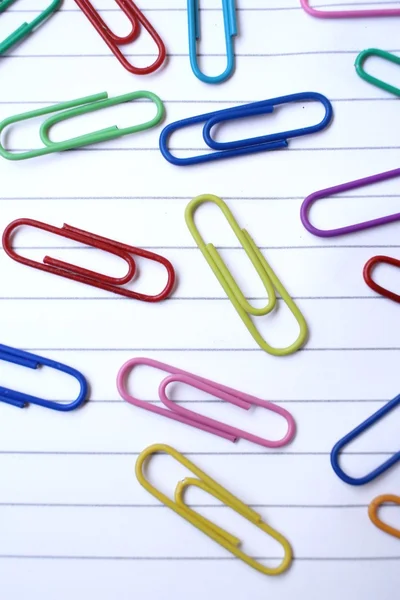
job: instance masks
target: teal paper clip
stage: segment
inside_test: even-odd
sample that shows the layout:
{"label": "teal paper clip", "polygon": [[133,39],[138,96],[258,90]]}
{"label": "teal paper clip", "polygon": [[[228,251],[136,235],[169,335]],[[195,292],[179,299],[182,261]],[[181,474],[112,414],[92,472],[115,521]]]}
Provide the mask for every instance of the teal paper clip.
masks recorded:
{"label": "teal paper clip", "polygon": [[[0,55],[5,53],[12,47],[27,37],[56,11],[60,7],[62,0],[53,0],[49,6],[49,7],[42,11],[34,20],[29,23],[24,23],[19,27],[10,35],[0,43]],[[5,11],[10,6],[17,0],[0,0],[0,13]]]}
{"label": "teal paper clip", "polygon": [[386,82],[372,75],[365,71],[364,64],[368,58],[374,56],[393,63],[400,66],[400,58],[398,56],[383,50],[372,48],[362,51],[357,57],[355,63],[356,72],[362,79],[379,88],[389,92],[397,96],[400,96],[400,88]]}
{"label": "teal paper clip", "polygon": [[223,82],[231,76],[235,67],[234,44],[233,38],[237,35],[237,26],[235,0],[222,0],[222,4],[225,34],[227,59],[227,66],[225,70],[222,74],[215,76],[207,76],[200,70],[197,59],[197,42],[200,38],[200,13],[199,0],[187,0],[189,40],[189,52],[191,68],[197,78],[206,83],[212,83],[214,84]]}
{"label": "teal paper clip", "polygon": [[[136,133],[154,127],[160,123],[164,115],[164,106],[160,98],[151,92],[147,91],[138,91],[109,99],[106,92],[58,104],[24,113],[7,118],[0,123],[0,156],[10,160],[20,160],[32,158],[56,152],[74,149],[84,146],[119,138],[126,135]],[[150,120],[131,127],[121,128],[113,126],[59,142],[52,142],[49,137],[49,131],[51,127],[60,122],[74,117],[142,98],[150,99],[156,106],[157,114]],[[45,147],[22,152],[13,152],[5,149],[1,143],[1,135],[4,129],[10,125],[23,121],[53,113],[58,113],[43,122],[40,128],[40,137]]]}

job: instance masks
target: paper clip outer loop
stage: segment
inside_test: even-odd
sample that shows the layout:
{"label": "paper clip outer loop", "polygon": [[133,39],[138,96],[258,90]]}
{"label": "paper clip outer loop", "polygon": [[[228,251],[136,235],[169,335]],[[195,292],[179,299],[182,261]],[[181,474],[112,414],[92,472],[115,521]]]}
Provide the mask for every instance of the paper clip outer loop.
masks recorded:
{"label": "paper clip outer loop", "polygon": [[366,283],[372,290],[385,297],[395,302],[400,303],[400,295],[385,288],[381,286],[374,281],[372,277],[372,272],[375,267],[379,264],[386,264],[394,266],[400,269],[400,260],[395,258],[386,256],[379,255],[371,258],[365,265],[363,271],[363,276]]}
{"label": "paper clip outer loop", "polygon": [[[144,75],[152,73],[161,67],[166,58],[166,51],[164,43],[154,28],[139,8],[130,0],[116,0],[117,3],[128,18],[132,25],[132,29],[128,36],[120,37],[113,33],[89,1],[90,0],[75,0],[76,3],[108,46],[111,51],[125,69],[131,73],[137,75]],[[146,67],[136,67],[130,63],[119,47],[130,42],[134,41],[138,34],[140,24],[149,33],[157,46],[159,53],[157,59],[150,65]]]}
{"label": "paper clip outer loop", "polygon": [[[9,257],[22,264],[43,271],[127,297],[147,302],[157,302],[165,299],[172,293],[176,278],[174,269],[171,263],[164,257],[146,250],[121,243],[65,224],[60,228],[31,219],[19,219],[9,224],[4,231],[2,239],[3,248]],[[111,277],[56,259],[46,256],[42,263],[30,259],[16,253],[12,246],[11,237],[14,231],[20,226],[28,226],[52,233],[110,253],[119,257],[126,261],[128,265],[128,271],[125,276],[118,278]],[[160,294],[154,295],[149,295],[136,292],[120,287],[125,284],[130,282],[136,273],[136,265],[131,254],[160,263],[166,268],[168,275],[167,284]]]}
{"label": "paper clip outer loop", "polygon": [[363,477],[357,478],[351,477],[345,473],[339,464],[339,456],[343,449],[360,435],[371,427],[390,412],[400,405],[400,394],[384,406],[336,443],[331,452],[331,464],[333,469],[338,477],[347,484],[355,486],[360,486],[369,483],[384,473],[393,466],[400,460],[400,451],[395,453],[387,460],[378,467]]}
{"label": "paper clip outer loop", "polygon": [[[152,359],[142,358],[135,358],[130,360],[121,367],[117,377],[117,389],[122,398],[129,403],[138,407],[218,436],[233,442],[239,439],[244,439],[267,448],[276,448],[285,446],[292,441],[296,431],[295,421],[289,412],[271,402],[265,401],[185,371]],[[233,404],[242,409],[249,410],[253,405],[264,408],[282,416],[286,420],[288,427],[287,432],[282,439],[275,441],[268,440],[194,412],[178,406],[166,396],[166,388],[172,382],[180,382],[206,392],[218,398]],[[136,365],[146,365],[166,372],[171,374],[161,381],[159,388],[159,397],[167,409],[158,406],[131,396],[127,391],[126,380]]]}
{"label": "paper clip outer loop", "polygon": [[[224,488],[200,469],[193,463],[173,448],[164,444],[154,444],[141,452],[136,462],[135,469],[136,476],[140,484],[154,497],[238,558],[261,573],[267,575],[280,575],[288,569],[292,561],[292,549],[285,537],[263,521],[261,516]],[[191,509],[185,503],[183,497],[185,489],[193,484],[222,502],[281,544],[284,550],[284,557],[282,563],[277,568],[270,568],[262,564],[243,552],[240,548],[240,540]],[[156,488],[145,478],[143,471],[145,461],[149,459],[154,453],[164,453],[169,455],[194,474],[197,478],[188,478],[178,483],[175,492],[175,502]]]}
{"label": "paper clip outer loop", "polygon": [[375,526],[383,531],[388,534],[400,539],[400,530],[396,528],[391,526],[384,522],[379,518],[378,513],[379,509],[385,504],[389,503],[393,503],[400,506],[400,496],[393,495],[389,494],[384,494],[386,495],[381,495],[374,499],[370,504],[368,510],[368,514],[370,519]]}
{"label": "paper clip outer loop", "polygon": [[[168,162],[178,166],[184,166],[208,162],[266,151],[271,151],[286,148],[288,144],[288,139],[315,133],[324,129],[329,125],[333,117],[333,109],[329,100],[323,95],[312,92],[304,92],[248,104],[238,107],[225,109],[187,118],[167,125],[161,133],[159,144],[161,153]],[[254,116],[272,113],[275,106],[293,102],[300,102],[303,101],[319,101],[325,106],[325,114],[321,122],[312,126],[289,131],[230,142],[219,143],[211,138],[211,129],[218,123]],[[176,130],[204,122],[203,135],[204,140],[210,149],[219,151],[193,157],[180,158],[174,157],[168,147],[169,138]]]}
{"label": "paper clip outer loop", "polygon": [[28,368],[36,369],[40,366],[46,366],[65,373],[75,378],[78,382],[80,386],[80,391],[78,397],[71,403],[54,402],[9,389],[4,387],[0,387],[0,401],[19,408],[24,408],[28,404],[34,404],[45,408],[63,412],[71,411],[81,406],[87,397],[88,389],[87,381],[84,376],[78,371],[64,364],[4,345],[0,343],[0,360],[5,361]]}
{"label": "paper clip outer loop", "polygon": [[400,57],[386,51],[372,48],[373,49],[367,49],[361,52],[357,57],[355,63],[356,72],[360,77],[369,83],[379,88],[398,96],[400,96],[400,88],[387,83],[382,80],[367,73],[364,68],[365,61],[372,56],[378,57],[400,66]]}
{"label": "paper clip outer loop", "polygon": [[353,233],[375,227],[398,221],[400,220],[400,213],[397,213],[348,226],[328,230],[324,230],[317,228],[311,224],[309,217],[309,213],[312,206],[316,201],[341,193],[395,178],[400,176],[400,168],[370,176],[315,192],[308,196],[303,202],[300,211],[300,217],[303,225],[307,231],[316,236],[324,238],[335,237],[341,235]]}
{"label": "paper clip outer loop", "polygon": [[400,9],[377,9],[345,10],[347,11],[339,10],[328,11],[315,9],[310,6],[310,0],[300,0],[300,4],[305,11],[313,17],[330,19],[349,18],[382,17],[400,16]]}
{"label": "paper clip outer loop", "polygon": [[[53,0],[47,8],[43,10],[40,14],[29,23],[24,23],[20,26],[10,35],[1,42],[0,43],[0,55],[2,55],[15,45],[27,37],[55,12],[56,12],[61,5],[62,0]],[[4,11],[17,0],[4,0],[0,2],[0,13]]]}
{"label": "paper clip outer loop", "polygon": [[[240,228],[228,207],[222,199],[214,195],[206,194],[195,198],[186,206],[185,217],[187,225],[195,241],[240,317],[253,338],[264,351],[276,356],[282,356],[291,354],[303,346],[307,340],[308,330],[306,322],[301,312],[256,245],[246,230]],[[256,258],[273,287],[280,295],[297,321],[300,330],[298,338],[292,344],[285,348],[274,348],[265,341],[254,324],[250,316],[252,314],[240,300],[236,283],[232,287],[233,278],[224,264],[218,252],[213,244],[206,244],[196,226],[194,219],[194,214],[198,207],[205,202],[212,202],[220,208],[254,265],[256,265],[252,256]],[[241,231],[240,238],[237,231]]]}
{"label": "paper clip outer loop", "polygon": [[234,42],[233,39],[237,34],[237,26],[235,0],[222,0],[222,4],[225,36],[227,60],[227,64],[226,68],[220,75],[214,76],[205,75],[199,68],[197,57],[197,42],[200,38],[200,31],[199,0],[187,0],[188,27],[189,37],[189,53],[191,68],[196,77],[203,82],[213,84],[221,83],[231,77],[235,68]]}
{"label": "paper clip outer loop", "polygon": [[[164,116],[164,106],[160,98],[151,92],[145,91],[138,91],[109,99],[106,92],[62,103],[16,115],[5,119],[0,124],[0,136],[4,129],[10,125],[37,117],[54,113],[59,113],[45,120],[42,124],[40,130],[40,137],[45,147],[24,152],[13,152],[6,150],[0,143],[0,155],[9,160],[21,160],[33,158],[56,152],[74,149],[88,145],[115,139],[149,129],[159,124]],[[48,136],[49,129],[57,123],[78,116],[145,97],[155,103],[157,112],[154,118],[146,122],[131,127],[121,128],[114,126],[59,142],[52,142]]]}

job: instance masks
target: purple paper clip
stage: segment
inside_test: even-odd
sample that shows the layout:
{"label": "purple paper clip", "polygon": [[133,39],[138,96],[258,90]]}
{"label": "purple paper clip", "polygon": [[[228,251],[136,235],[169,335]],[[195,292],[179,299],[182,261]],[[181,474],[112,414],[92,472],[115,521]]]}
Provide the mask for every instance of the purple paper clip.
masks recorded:
{"label": "purple paper clip", "polygon": [[380,8],[376,9],[342,10],[319,10],[310,6],[311,0],[300,0],[300,3],[303,9],[309,14],[315,17],[328,19],[335,18],[351,18],[374,17],[387,17],[400,16],[400,8],[390,9],[386,9]]}
{"label": "purple paper clip", "polygon": [[[134,358],[125,363],[120,370],[117,377],[117,388],[122,398],[129,403],[144,409],[191,426],[234,442],[241,438],[268,448],[278,448],[288,444],[293,439],[296,430],[295,421],[289,412],[271,402],[262,400],[190,373],[155,360],[144,358]],[[245,431],[231,426],[189,410],[177,404],[166,396],[166,387],[172,382],[180,382],[191,386],[237,406],[248,411],[253,405],[264,408],[280,415],[287,421],[288,427],[287,433],[282,439],[275,441],[267,440]],[[162,380],[159,386],[159,397],[161,401],[167,408],[161,408],[154,404],[141,400],[130,395],[127,390],[126,383],[127,377],[136,365],[146,365],[171,374]]]}
{"label": "purple paper clip", "polygon": [[364,230],[386,224],[398,221],[400,220],[400,213],[397,213],[363,222],[348,226],[327,230],[319,229],[312,225],[309,218],[309,213],[312,205],[318,200],[332,196],[339,193],[349,191],[380,182],[395,178],[400,176],[400,167],[393,170],[378,174],[339,185],[315,192],[307,197],[303,202],[300,211],[300,216],[303,226],[311,233],[316,236],[325,238],[338,236]]}

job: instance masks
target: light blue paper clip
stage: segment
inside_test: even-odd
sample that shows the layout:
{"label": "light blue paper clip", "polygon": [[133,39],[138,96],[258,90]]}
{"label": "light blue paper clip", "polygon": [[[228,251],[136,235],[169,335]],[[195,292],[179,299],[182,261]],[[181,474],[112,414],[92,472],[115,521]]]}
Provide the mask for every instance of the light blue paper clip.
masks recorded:
{"label": "light blue paper clip", "polygon": [[237,25],[235,0],[222,0],[222,4],[225,34],[227,59],[227,66],[225,70],[222,74],[215,76],[207,76],[200,70],[197,59],[197,42],[200,38],[200,13],[199,0],[187,0],[189,40],[189,52],[191,67],[197,78],[206,83],[212,83],[214,84],[223,82],[231,76],[235,67],[234,44],[233,38],[237,35]]}

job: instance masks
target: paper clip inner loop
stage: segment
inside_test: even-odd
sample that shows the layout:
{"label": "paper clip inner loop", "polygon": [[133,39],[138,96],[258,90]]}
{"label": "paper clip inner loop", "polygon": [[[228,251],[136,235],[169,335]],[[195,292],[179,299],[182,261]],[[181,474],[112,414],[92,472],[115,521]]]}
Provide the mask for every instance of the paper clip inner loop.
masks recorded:
{"label": "paper clip inner loop", "polygon": [[[284,536],[263,521],[261,516],[224,488],[200,469],[193,463],[173,448],[164,444],[154,444],[141,452],[136,462],[135,471],[138,481],[148,492],[173,511],[234,555],[256,570],[266,575],[279,575],[288,569],[292,560],[292,551],[289,543]],[[266,566],[252,558],[241,550],[239,539],[188,507],[184,500],[185,490],[191,486],[196,486],[212,496],[248,520],[282,545],[284,552],[284,557],[279,567],[271,568]],[[147,480],[143,472],[145,461],[156,453],[164,453],[169,455],[193,473],[196,477],[189,477],[178,483],[175,489],[175,500],[171,499],[156,488]]]}
{"label": "paper clip inner loop", "polygon": [[391,467],[395,465],[400,459],[400,451],[395,453],[387,460],[368,474],[363,477],[355,478],[347,475],[339,465],[339,458],[340,454],[345,447],[363,433],[374,425],[385,416],[397,407],[400,403],[400,394],[368,418],[362,423],[336,443],[331,452],[331,464],[337,476],[345,482],[351,485],[358,486],[366,484],[372,481],[385,472]]}
{"label": "paper clip inner loop", "polygon": [[[79,148],[83,146],[115,139],[149,129],[159,124],[164,116],[164,106],[160,98],[151,92],[145,91],[138,91],[109,99],[106,92],[54,105],[20,114],[7,118],[0,123],[0,136],[5,128],[16,123],[42,116],[57,113],[43,122],[40,129],[40,137],[45,147],[24,152],[10,152],[0,144],[0,155],[9,160],[20,160],[32,158],[56,152]],[[49,138],[49,129],[57,123],[74,117],[142,98],[148,99],[156,105],[157,112],[154,118],[143,123],[129,127],[121,128],[113,126],[59,142],[52,142]]]}
{"label": "paper clip inner loop", "polygon": [[386,51],[372,48],[362,51],[357,57],[355,63],[356,72],[361,78],[375,86],[391,93],[397,96],[400,96],[400,88],[387,83],[380,79],[367,73],[364,68],[364,65],[367,59],[373,56],[378,57],[400,66],[400,57]]}
{"label": "paper clip inner loop", "polygon": [[[293,353],[301,347],[306,341],[308,333],[307,325],[301,312],[256,245],[247,231],[240,228],[229,208],[221,198],[213,195],[205,194],[195,198],[186,206],[185,217],[187,225],[195,241],[237,312],[253,338],[261,348],[267,352],[276,356],[281,356]],[[201,235],[194,221],[194,214],[198,207],[205,202],[212,202],[220,208],[249,258],[260,274],[262,269],[264,274],[263,283],[267,277],[270,281],[268,291],[273,287],[280,295],[297,321],[300,330],[298,338],[289,346],[285,348],[274,348],[265,341],[254,324],[250,316],[257,314],[248,310],[243,300],[243,296],[227,267],[223,261],[214,245],[210,243],[206,244]],[[272,304],[271,295],[268,307]],[[263,314],[267,314],[266,307]],[[275,291],[273,292],[276,301]]]}
{"label": "paper clip inner loop", "polygon": [[[58,228],[51,225],[30,219],[19,219],[9,224],[4,231],[2,241],[5,252],[14,260],[22,264],[92,286],[124,296],[148,302],[157,302],[164,299],[170,295],[175,283],[175,272],[171,263],[165,258],[152,252],[128,245],[64,224],[62,228]],[[52,233],[110,253],[125,260],[128,266],[128,271],[125,276],[118,278],[112,277],[83,268],[45,255],[42,263],[25,257],[16,253],[13,248],[11,238],[14,231],[20,226],[28,226]],[[168,275],[168,281],[162,292],[156,295],[149,295],[136,292],[126,289],[120,286],[131,282],[136,272],[136,264],[131,254],[160,263],[166,268]]]}
{"label": "paper clip inner loop", "polygon": [[379,509],[385,504],[391,503],[400,506],[400,496],[393,495],[389,494],[385,494],[377,497],[369,504],[368,512],[370,519],[375,525],[377,527],[383,531],[391,535],[400,539],[400,530],[396,528],[389,525],[381,520],[378,514]]}
{"label": "paper clip inner loop", "polygon": [[[289,412],[271,402],[265,401],[220,384],[152,359],[140,358],[135,358],[130,360],[121,367],[117,379],[117,387],[120,394],[123,399],[133,405],[218,436],[233,442],[239,439],[245,439],[253,443],[270,448],[278,448],[286,445],[293,439],[296,430],[295,421]],[[181,382],[199,390],[205,391],[215,397],[235,405],[240,408],[248,410],[253,406],[259,406],[280,415],[286,420],[288,427],[287,432],[282,439],[275,441],[265,439],[182,407],[168,398],[166,394],[166,387],[173,382]],[[167,408],[161,408],[156,405],[136,398],[127,391],[126,381],[133,368],[138,365],[146,365],[171,374],[162,380],[159,386],[159,398]]]}
{"label": "paper clip inner loop", "polygon": [[394,9],[385,9],[381,8],[377,9],[340,10],[319,10],[310,6],[311,0],[300,0],[300,3],[303,9],[309,14],[318,18],[325,18],[329,19],[334,18],[349,18],[382,17],[400,16],[400,8]]}
{"label": "paper clip inner loop", "polygon": [[[20,26],[10,35],[1,42],[0,43],[0,55],[2,55],[15,45],[27,37],[46,20],[60,7],[62,0],[53,0],[46,9],[45,9],[29,23],[24,23]],[[0,13],[4,11],[17,0],[0,0]]]}
{"label": "paper clip inner loop", "polygon": [[348,226],[327,230],[319,229],[312,225],[309,218],[309,213],[313,204],[317,201],[337,194],[395,178],[400,177],[400,168],[370,176],[315,192],[307,197],[303,202],[300,211],[300,217],[303,225],[309,232],[318,237],[327,238],[360,231],[386,224],[399,221],[400,219],[400,213],[397,213]]}
{"label": "paper clip inner loop", "polygon": [[[321,131],[329,125],[333,116],[333,109],[329,100],[323,95],[312,92],[305,92],[285,96],[212,112],[184,119],[167,125],[161,133],[159,142],[160,150],[165,159],[174,165],[183,166],[207,162],[249,154],[280,149],[288,147],[288,139],[303,136]],[[320,123],[302,128],[230,142],[217,142],[211,136],[211,131],[214,126],[220,123],[238,119],[272,113],[275,106],[303,101],[308,102],[312,101],[321,103],[325,109],[325,114]],[[215,151],[210,153],[192,157],[178,158],[173,155],[168,146],[170,136],[176,131],[189,126],[204,123],[203,130],[203,138],[210,149]]]}
{"label": "paper clip inner loop", "polygon": [[193,72],[197,78],[206,83],[212,83],[214,84],[223,82],[231,76],[235,67],[234,44],[233,38],[237,35],[237,26],[235,0],[222,0],[222,5],[226,46],[227,64],[226,68],[220,75],[214,76],[205,75],[199,68],[197,57],[197,43],[200,38],[200,0],[187,0],[190,63]]}
{"label": "paper clip inner loop", "polygon": [[30,403],[46,408],[58,411],[65,412],[73,410],[79,407],[85,400],[88,392],[88,388],[86,380],[80,372],[72,368],[61,363],[4,345],[0,343],[0,360],[5,361],[31,369],[36,369],[41,366],[49,367],[70,375],[78,381],[80,386],[80,391],[78,397],[73,401],[69,403],[57,402],[47,400],[0,386],[0,401],[19,408],[24,408]]}
{"label": "paper clip inner loop", "polygon": [[373,257],[365,264],[363,272],[363,276],[366,283],[370,288],[379,294],[395,302],[400,303],[400,295],[388,290],[381,286],[373,280],[372,276],[372,272],[377,265],[382,264],[386,264],[400,268],[400,260],[395,258],[386,256],[379,255]]}

